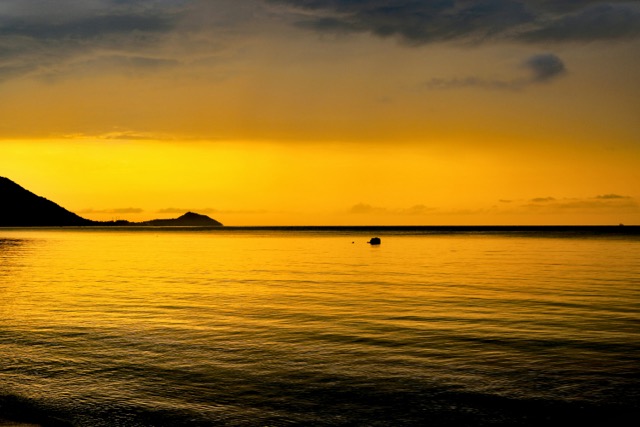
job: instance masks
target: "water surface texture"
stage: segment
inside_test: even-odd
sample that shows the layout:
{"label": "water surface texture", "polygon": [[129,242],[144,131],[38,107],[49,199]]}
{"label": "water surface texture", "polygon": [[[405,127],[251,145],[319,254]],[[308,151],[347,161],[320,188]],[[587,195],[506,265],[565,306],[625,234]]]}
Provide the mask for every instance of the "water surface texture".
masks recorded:
{"label": "water surface texture", "polygon": [[0,230],[0,418],[58,426],[206,426],[361,425],[365,426],[454,425],[559,425],[593,422],[611,425],[638,425],[640,410],[640,238],[636,235],[488,232],[436,233],[386,230],[379,247],[366,244],[372,233],[344,228],[339,230],[252,229],[212,230],[82,230]]}

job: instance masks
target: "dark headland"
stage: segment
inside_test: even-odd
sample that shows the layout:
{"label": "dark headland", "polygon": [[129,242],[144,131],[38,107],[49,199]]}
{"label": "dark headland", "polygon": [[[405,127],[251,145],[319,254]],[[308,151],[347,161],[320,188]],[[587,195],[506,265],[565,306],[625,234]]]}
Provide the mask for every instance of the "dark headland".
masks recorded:
{"label": "dark headland", "polygon": [[203,227],[222,226],[223,224],[205,215],[189,212],[175,219],[158,219],[142,222],[131,222],[122,220],[105,222],[89,220],[69,211],[53,202],[29,191],[7,178],[0,176],[0,227],[23,227],[98,226],[154,226],[169,227],[173,226],[186,227]]}

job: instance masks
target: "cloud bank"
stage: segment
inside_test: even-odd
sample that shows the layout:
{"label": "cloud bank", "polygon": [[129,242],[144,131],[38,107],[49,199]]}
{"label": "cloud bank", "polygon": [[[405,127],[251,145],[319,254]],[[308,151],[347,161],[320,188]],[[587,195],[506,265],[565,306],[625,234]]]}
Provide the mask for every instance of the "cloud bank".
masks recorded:
{"label": "cloud bank", "polygon": [[154,50],[164,38],[174,30],[184,15],[187,2],[154,0],[148,1],[93,0],[80,2],[69,0],[52,1],[40,0],[5,0],[0,5],[0,80],[36,72],[47,75],[62,72],[74,61],[85,67],[93,65],[100,67],[109,66],[142,69],[153,69],[177,63],[175,58],[166,58]]}
{"label": "cloud bank", "polygon": [[[79,63],[99,69],[111,66],[120,69],[139,69],[147,71],[188,62],[187,52],[193,49],[212,52],[229,42],[227,36],[241,38],[252,32],[283,30],[283,26],[291,25],[324,33],[369,33],[382,38],[394,37],[412,45],[449,41],[480,43],[496,40],[505,40],[529,43],[589,42],[640,38],[640,1],[547,0],[245,0],[241,2],[228,0],[148,0],[144,1],[102,0],[75,1],[71,0],[5,0],[0,3],[0,81],[35,72],[61,73]],[[556,75],[558,63],[531,62],[531,66],[541,80]],[[500,86],[501,82],[475,82],[462,79],[460,85]],[[208,39],[199,36],[207,32],[216,35]]]}
{"label": "cloud bank", "polygon": [[498,38],[528,42],[553,41],[557,42],[607,40],[638,37],[640,33],[640,6],[637,1],[545,0],[375,0],[368,1],[348,0],[268,0],[272,3],[285,4],[296,10],[303,11],[298,20],[297,25],[323,32],[338,32],[347,33],[366,32],[381,37],[396,37],[412,44],[422,44],[453,40],[479,42]]}

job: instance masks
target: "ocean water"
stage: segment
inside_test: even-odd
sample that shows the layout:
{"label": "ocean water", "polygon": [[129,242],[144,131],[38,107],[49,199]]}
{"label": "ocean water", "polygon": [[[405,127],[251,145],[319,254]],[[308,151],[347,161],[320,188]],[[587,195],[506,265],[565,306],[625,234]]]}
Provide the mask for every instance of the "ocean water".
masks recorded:
{"label": "ocean water", "polygon": [[[443,426],[640,425],[640,234],[530,230],[525,232],[478,230],[272,228],[266,229],[0,229],[0,426],[10,420],[49,426],[357,426]],[[380,247],[365,243],[376,234],[383,238]]]}

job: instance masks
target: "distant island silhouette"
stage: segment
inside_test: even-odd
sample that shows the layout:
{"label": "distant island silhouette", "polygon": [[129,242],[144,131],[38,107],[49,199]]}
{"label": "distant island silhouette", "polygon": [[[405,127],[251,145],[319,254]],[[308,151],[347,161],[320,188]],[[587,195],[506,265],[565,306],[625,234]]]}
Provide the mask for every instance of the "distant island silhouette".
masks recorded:
{"label": "distant island silhouette", "polygon": [[0,227],[48,227],[71,226],[152,226],[167,227],[184,226],[188,227],[199,226],[223,226],[223,224],[205,215],[189,212],[177,218],[171,219],[157,219],[141,222],[130,222],[125,220],[109,221],[95,221],[83,218],[76,214],[43,197],[37,195],[29,191],[7,178],[0,176]]}
{"label": "distant island silhouette", "polygon": [[223,224],[205,215],[189,212],[188,212],[183,215],[174,219],[156,219],[139,223],[137,225],[160,226],[222,226]]}

